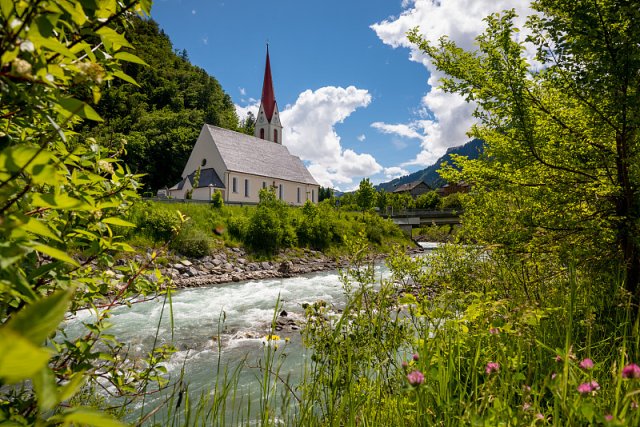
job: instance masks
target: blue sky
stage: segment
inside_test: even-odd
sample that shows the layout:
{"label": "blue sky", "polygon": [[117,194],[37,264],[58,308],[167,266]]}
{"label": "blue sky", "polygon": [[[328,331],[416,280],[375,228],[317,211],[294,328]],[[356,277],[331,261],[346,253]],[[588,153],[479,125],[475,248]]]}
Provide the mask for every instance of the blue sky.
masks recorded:
{"label": "blue sky", "polygon": [[375,184],[429,166],[450,147],[460,145],[468,140],[466,132],[473,122],[471,115],[473,107],[456,96],[431,88],[437,85],[438,74],[428,60],[405,39],[406,30],[418,26],[424,35],[433,40],[446,33],[463,46],[472,47],[473,38],[483,30],[482,18],[491,12],[514,7],[526,12],[527,0],[325,0],[320,2],[304,0],[155,0],[151,14],[171,39],[175,49],[186,49],[191,61],[218,79],[224,89],[232,98],[241,116],[251,109],[255,114],[261,92],[267,40],[269,45],[276,98],[284,127],[284,143],[292,153],[302,158],[321,185],[348,191],[356,187],[362,177],[370,177]]}

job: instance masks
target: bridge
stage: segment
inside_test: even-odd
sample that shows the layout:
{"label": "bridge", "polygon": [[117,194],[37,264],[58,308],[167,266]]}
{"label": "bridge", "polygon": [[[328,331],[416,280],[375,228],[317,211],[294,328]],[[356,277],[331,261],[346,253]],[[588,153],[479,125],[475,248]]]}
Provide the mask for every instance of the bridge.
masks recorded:
{"label": "bridge", "polygon": [[385,218],[391,218],[393,222],[399,226],[404,232],[410,235],[413,227],[417,227],[429,225],[451,225],[460,224],[460,212],[453,210],[442,210],[436,211],[432,210],[410,209],[405,209],[394,211],[390,209],[386,212],[381,212],[380,215]]}

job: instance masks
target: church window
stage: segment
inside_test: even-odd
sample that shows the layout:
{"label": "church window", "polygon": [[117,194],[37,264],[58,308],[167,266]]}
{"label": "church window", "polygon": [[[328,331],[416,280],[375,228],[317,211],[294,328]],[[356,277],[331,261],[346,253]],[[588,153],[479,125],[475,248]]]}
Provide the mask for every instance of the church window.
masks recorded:
{"label": "church window", "polygon": [[261,128],[260,131],[260,137],[261,139],[265,139],[265,132],[264,128]]}
{"label": "church window", "polygon": [[232,179],[232,189],[233,193],[237,193],[238,192],[237,187],[237,179],[238,178],[234,177]]}
{"label": "church window", "polygon": [[264,190],[267,186],[266,182],[264,180],[262,183],[262,187]]}
{"label": "church window", "polygon": [[274,139],[273,143],[274,142],[278,143],[278,133],[277,129],[274,129]]}
{"label": "church window", "polygon": [[281,184],[279,184],[279,199],[282,200],[283,198],[283,185]]}
{"label": "church window", "polygon": [[300,198],[301,194],[300,187],[298,187],[297,190],[297,203],[301,203],[301,196]]}
{"label": "church window", "polygon": [[207,159],[205,158],[203,158],[201,163],[202,164],[200,165],[204,167],[206,165],[207,161]]}
{"label": "church window", "polygon": [[311,201],[315,203],[315,191],[316,190],[312,189],[311,196]]}
{"label": "church window", "polygon": [[249,181],[250,180],[246,179],[244,181],[244,195],[245,197],[249,197]]}

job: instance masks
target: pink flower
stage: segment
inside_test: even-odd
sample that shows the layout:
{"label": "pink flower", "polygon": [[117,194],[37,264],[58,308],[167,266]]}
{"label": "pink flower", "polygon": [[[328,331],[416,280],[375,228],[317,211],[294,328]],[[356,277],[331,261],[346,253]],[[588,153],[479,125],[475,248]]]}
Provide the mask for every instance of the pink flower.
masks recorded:
{"label": "pink flower", "polygon": [[556,376],[557,378],[557,373],[553,372],[551,376],[551,379],[554,380],[555,380]]}
{"label": "pink flower", "polygon": [[586,394],[591,392],[591,387],[590,383],[582,383],[577,387],[577,391],[582,394]]}
{"label": "pink flower", "polygon": [[489,333],[490,331],[490,334],[494,335],[499,334],[499,328],[497,328],[493,327],[495,328],[490,328]]}
{"label": "pink flower", "polygon": [[638,404],[636,401],[632,401],[630,407],[635,410],[636,409],[637,409],[639,405]]}
{"label": "pink flower", "polygon": [[523,411],[528,411],[531,407],[531,405],[527,402],[525,402],[522,407]]}
{"label": "pink flower", "polygon": [[608,422],[609,422],[613,421],[614,417],[612,416],[614,415],[608,414],[604,416],[604,419]]}
{"label": "pink flower", "polygon": [[577,391],[582,394],[586,394],[600,389],[600,387],[597,381],[593,380],[591,382],[585,383],[580,384],[577,388]]}
{"label": "pink flower", "polygon": [[413,371],[407,375],[407,378],[409,382],[412,386],[417,386],[423,383],[425,379],[424,375],[420,372],[420,371],[417,370]]}
{"label": "pink flower", "polygon": [[418,361],[419,359],[419,354],[415,353],[412,357],[414,361]]}
{"label": "pink flower", "polygon": [[545,420],[545,416],[541,413],[537,413],[534,418],[540,420]]}
{"label": "pink flower", "polygon": [[625,378],[640,378],[640,366],[634,363],[631,363],[623,367],[622,373],[622,377]]}
{"label": "pink flower", "polygon": [[560,355],[557,355],[555,358],[555,360],[557,363],[562,362],[563,359],[562,358]]}
{"label": "pink flower", "polygon": [[593,361],[589,358],[585,358],[579,363],[579,367],[586,370],[592,369],[594,365]]}
{"label": "pink flower", "polygon": [[500,364],[497,362],[490,362],[486,364],[485,371],[487,375],[488,375],[492,373],[493,372],[499,372],[500,368]]}
{"label": "pink flower", "polygon": [[406,361],[402,361],[402,364],[401,365],[403,369],[406,369],[408,366],[408,362]]}

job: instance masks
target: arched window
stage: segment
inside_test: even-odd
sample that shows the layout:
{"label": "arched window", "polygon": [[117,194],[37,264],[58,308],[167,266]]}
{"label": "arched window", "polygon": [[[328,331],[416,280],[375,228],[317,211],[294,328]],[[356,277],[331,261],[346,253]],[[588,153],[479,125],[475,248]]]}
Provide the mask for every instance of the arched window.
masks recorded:
{"label": "arched window", "polygon": [[260,131],[260,137],[261,139],[265,139],[265,132],[264,128],[261,128]]}
{"label": "arched window", "polygon": [[272,142],[278,143],[278,133],[277,129],[274,129],[274,141]]}

